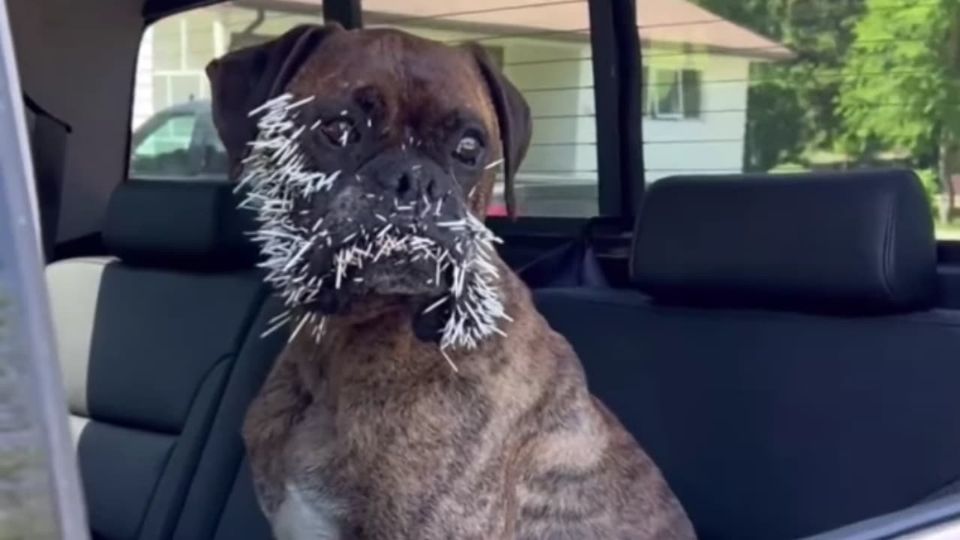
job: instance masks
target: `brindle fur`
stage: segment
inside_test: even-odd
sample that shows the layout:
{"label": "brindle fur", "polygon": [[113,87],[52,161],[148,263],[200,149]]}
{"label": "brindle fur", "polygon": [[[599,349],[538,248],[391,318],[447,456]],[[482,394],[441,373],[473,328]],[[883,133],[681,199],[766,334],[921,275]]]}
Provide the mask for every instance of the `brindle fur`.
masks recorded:
{"label": "brindle fur", "polygon": [[[412,332],[413,300],[372,296],[355,305],[349,314],[330,318],[326,336],[318,346],[305,331],[282,352],[248,414],[243,431],[261,504],[273,521],[294,487],[297,496],[332,523],[334,532],[317,530],[307,533],[279,532],[291,538],[396,539],[686,539],[695,537],[691,525],[655,465],[611,413],[589,394],[581,365],[569,344],[537,313],[526,286],[500,261],[503,294],[512,323],[503,323],[507,337],[493,336],[474,351],[450,350],[459,374],[450,368],[435,344],[419,341]],[[492,141],[498,139],[497,117],[472,54],[392,31],[338,32],[329,37],[303,66],[288,88],[295,93],[337,96],[367,84],[379,88],[388,101],[389,125],[400,142],[408,126],[426,130],[442,111],[467,108],[484,120]],[[490,198],[495,174],[489,170],[469,204],[481,216]]]}

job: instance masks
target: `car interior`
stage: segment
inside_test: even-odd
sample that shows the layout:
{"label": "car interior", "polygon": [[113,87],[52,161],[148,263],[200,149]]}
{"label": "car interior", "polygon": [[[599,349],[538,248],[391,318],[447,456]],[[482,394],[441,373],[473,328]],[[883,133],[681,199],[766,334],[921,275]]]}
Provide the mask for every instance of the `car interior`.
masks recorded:
{"label": "car interior", "polygon": [[[591,392],[612,410],[659,466],[703,539],[889,538],[950,520],[960,493],[960,361],[960,248],[938,223],[921,175],[905,159],[811,166],[791,173],[744,166],[756,125],[744,105],[771,64],[795,62],[791,47],[688,0],[499,0],[439,3],[422,0],[121,0],[10,0],[10,14],[30,129],[54,330],[91,537],[106,540],[268,539],[272,536],[256,500],[239,430],[246,410],[285,342],[283,331],[262,336],[281,306],[265,283],[249,233],[257,224],[243,211],[210,122],[204,64],[227,51],[268,39],[298,24],[336,22],[347,28],[389,26],[449,42],[478,41],[499,55],[502,68],[530,100],[536,132],[518,179],[519,216],[512,220],[495,201],[487,222],[504,240],[500,255],[531,286],[540,312],[579,354]],[[655,69],[659,56],[683,60]]]}

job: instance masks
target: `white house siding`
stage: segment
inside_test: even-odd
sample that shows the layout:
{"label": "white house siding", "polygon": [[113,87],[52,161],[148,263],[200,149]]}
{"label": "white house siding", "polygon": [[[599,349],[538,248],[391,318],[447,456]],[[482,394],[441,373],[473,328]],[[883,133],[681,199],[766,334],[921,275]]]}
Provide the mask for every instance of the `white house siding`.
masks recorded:
{"label": "white house siding", "polygon": [[[205,61],[214,56],[212,10],[197,10],[188,16],[174,17],[162,20],[152,26],[144,38],[138,67],[134,108],[141,116],[152,114],[172,105],[192,100],[209,98],[209,87],[204,72]],[[135,116],[135,121],[146,119]]]}
{"label": "white house siding", "polygon": [[135,80],[134,99],[132,118],[133,129],[137,128],[155,112],[153,91],[154,87],[151,75],[154,69],[153,55],[154,51],[154,45],[153,28],[149,28],[144,35],[137,59],[137,75]]}
{"label": "white house siding", "polygon": [[507,77],[523,90],[534,118],[534,134],[524,167],[528,181],[596,180],[597,161],[595,109],[591,49],[587,42],[538,42],[520,39],[507,42],[504,69]]}
{"label": "white house siding", "polygon": [[745,134],[750,62],[747,58],[714,54],[679,54],[671,49],[645,49],[646,63],[649,69],[696,69],[702,71],[700,118],[674,120],[645,117],[643,122],[644,144],[644,158],[648,182],[672,175],[690,173],[734,173],[742,171]]}

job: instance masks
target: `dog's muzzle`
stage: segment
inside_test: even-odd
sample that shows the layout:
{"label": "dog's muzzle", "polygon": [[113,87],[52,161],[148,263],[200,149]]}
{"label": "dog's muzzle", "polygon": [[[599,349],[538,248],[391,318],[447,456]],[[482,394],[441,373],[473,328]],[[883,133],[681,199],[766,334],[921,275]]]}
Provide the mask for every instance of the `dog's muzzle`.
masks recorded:
{"label": "dog's muzzle", "polygon": [[332,288],[340,297],[337,306],[346,305],[348,298],[373,293],[384,295],[433,296],[452,285],[454,266],[465,264],[475,253],[468,222],[470,218],[462,191],[449,174],[429,159],[400,148],[377,155],[354,174],[339,178],[340,185],[327,192],[315,194],[294,206],[295,219],[315,230],[308,253],[308,281],[319,278],[327,289]]}
{"label": "dog's muzzle", "polygon": [[286,95],[264,104],[258,126],[260,133],[247,160],[242,185],[251,188],[244,206],[257,211],[260,228],[254,235],[266,260],[260,265],[269,270],[266,280],[280,291],[289,309],[306,309],[314,319],[346,311],[355,299],[369,295],[413,297],[422,307],[418,316],[437,319],[436,337],[443,347],[455,345],[473,347],[486,335],[499,332],[498,320],[507,318],[500,298],[498,269],[493,261],[493,244],[497,239],[467,207],[468,194],[454,176],[416,148],[404,145],[379,152],[356,170],[321,170],[317,163],[328,156],[306,154],[313,149],[300,143],[307,127],[291,119],[292,96]]}

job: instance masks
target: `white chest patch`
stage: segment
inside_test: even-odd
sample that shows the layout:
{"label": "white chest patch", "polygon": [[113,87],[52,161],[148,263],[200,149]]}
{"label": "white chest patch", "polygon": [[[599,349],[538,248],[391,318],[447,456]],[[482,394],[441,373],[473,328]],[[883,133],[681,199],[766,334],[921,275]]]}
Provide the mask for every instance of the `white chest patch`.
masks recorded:
{"label": "white chest patch", "polygon": [[273,532],[276,540],[342,540],[341,524],[347,509],[334,499],[312,490],[303,490],[294,484],[287,484],[286,489],[286,496],[272,519]]}

